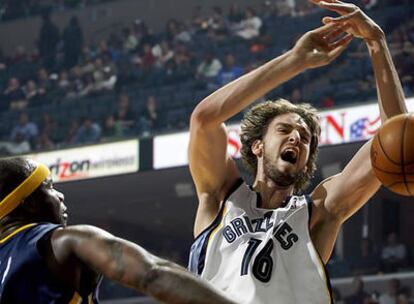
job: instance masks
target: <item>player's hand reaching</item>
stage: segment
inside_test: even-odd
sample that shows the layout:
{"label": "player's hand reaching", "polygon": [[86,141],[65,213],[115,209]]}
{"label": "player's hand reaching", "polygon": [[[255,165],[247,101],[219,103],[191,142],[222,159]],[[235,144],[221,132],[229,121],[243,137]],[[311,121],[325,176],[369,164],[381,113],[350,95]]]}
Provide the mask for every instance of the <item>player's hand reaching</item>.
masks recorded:
{"label": "player's hand reaching", "polygon": [[383,37],[384,33],[378,24],[377,24],[368,16],[357,6],[353,4],[344,2],[337,0],[308,0],[315,4],[324,9],[336,12],[341,16],[335,18],[331,17],[324,17],[321,21],[325,24],[333,23],[334,24],[343,24],[348,25],[347,32],[351,34],[356,37],[363,39],[367,41],[372,40],[376,40]]}
{"label": "player's hand reaching", "polygon": [[346,33],[346,26],[343,24],[338,24],[330,23],[308,32],[303,35],[296,43],[292,50],[293,54],[299,58],[306,68],[315,68],[328,64],[338,57],[345,49],[352,39],[352,34]]}

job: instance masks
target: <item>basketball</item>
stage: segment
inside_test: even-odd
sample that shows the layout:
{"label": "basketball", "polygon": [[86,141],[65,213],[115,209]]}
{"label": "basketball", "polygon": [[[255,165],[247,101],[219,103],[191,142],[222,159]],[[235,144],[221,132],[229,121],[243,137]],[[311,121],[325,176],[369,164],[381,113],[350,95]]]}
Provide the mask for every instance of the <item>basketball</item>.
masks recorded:
{"label": "basketball", "polygon": [[408,114],[401,114],[390,119],[380,127],[373,139],[371,150],[371,160],[374,171],[377,177],[385,187],[392,191],[401,195],[410,196],[414,196],[414,113]]}

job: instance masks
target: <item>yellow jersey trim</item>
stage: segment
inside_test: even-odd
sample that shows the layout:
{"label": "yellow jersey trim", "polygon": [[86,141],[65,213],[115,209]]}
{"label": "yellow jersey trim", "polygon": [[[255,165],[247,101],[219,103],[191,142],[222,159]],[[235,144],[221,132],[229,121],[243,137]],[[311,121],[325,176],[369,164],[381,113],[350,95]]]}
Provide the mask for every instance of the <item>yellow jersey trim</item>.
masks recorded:
{"label": "yellow jersey trim", "polygon": [[24,230],[33,226],[37,224],[38,223],[30,223],[32,224],[28,224],[21,227],[17,229],[10,234],[4,238],[0,240],[0,244],[4,243],[12,237],[23,230]]}

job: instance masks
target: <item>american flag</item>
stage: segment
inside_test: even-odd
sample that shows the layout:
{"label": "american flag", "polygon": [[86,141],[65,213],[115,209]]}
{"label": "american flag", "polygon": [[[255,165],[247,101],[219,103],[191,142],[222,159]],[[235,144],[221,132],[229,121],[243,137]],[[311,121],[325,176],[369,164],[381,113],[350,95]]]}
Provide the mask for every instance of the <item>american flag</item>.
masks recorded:
{"label": "american flag", "polygon": [[357,120],[353,123],[351,124],[350,129],[350,139],[352,140],[356,140],[365,139],[369,138],[376,133],[376,131],[380,125],[380,116],[375,117],[372,121],[368,117],[364,117]]}

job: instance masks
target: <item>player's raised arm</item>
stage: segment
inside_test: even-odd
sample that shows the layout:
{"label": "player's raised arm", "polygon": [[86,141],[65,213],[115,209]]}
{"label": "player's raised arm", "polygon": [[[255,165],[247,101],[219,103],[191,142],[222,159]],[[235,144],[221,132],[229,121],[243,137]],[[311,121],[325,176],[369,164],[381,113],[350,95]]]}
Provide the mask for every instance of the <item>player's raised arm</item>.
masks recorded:
{"label": "player's raised arm", "polygon": [[[339,226],[366,203],[379,188],[380,184],[373,172],[370,159],[370,153],[371,141],[368,141],[355,155],[341,173],[324,181],[315,189],[312,196],[317,207],[311,222],[314,242],[325,262],[329,258]],[[366,42],[371,58],[376,80],[381,116],[383,121],[390,117],[406,112],[404,94],[390,54],[386,42],[385,35],[379,26],[355,5],[335,0],[324,1],[312,0],[321,7],[338,13],[342,16],[336,18],[324,17],[323,22],[329,24],[339,24],[348,25],[347,29],[350,33]]]}
{"label": "player's raised arm", "polygon": [[84,263],[93,270],[109,278],[153,297],[165,303],[217,303],[230,304],[235,302],[228,300],[221,292],[214,289],[207,283],[194,276],[176,264],[159,258],[151,254],[141,247],[131,242],[115,237],[107,232],[92,226],[72,226],[54,231],[51,238],[51,246],[57,261],[63,263],[67,260],[75,257]]}
{"label": "player's raised arm", "polygon": [[329,24],[305,33],[297,42],[293,49],[221,88],[203,100],[195,109],[191,117],[189,155],[190,169],[195,183],[200,205],[197,214],[194,232],[196,236],[212,222],[218,211],[220,202],[229,189],[240,175],[232,159],[227,154],[227,140],[224,122],[250,105],[254,101],[279,85],[307,69],[326,65],[340,55],[352,38],[352,34],[343,36],[343,25]]}

